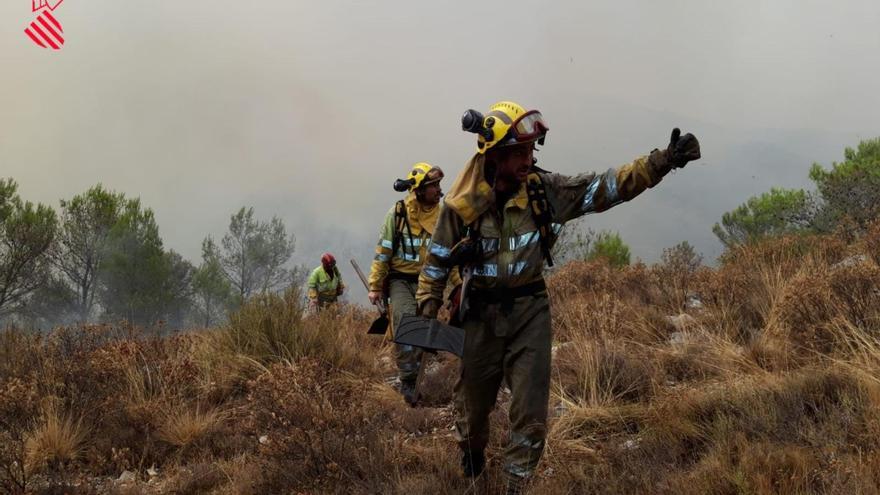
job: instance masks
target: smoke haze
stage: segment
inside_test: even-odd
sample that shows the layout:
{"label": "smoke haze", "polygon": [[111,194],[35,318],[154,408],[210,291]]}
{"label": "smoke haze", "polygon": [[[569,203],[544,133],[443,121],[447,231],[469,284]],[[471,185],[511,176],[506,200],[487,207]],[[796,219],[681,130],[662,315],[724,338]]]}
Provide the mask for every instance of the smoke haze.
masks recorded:
{"label": "smoke haze", "polygon": [[60,53],[39,49],[22,32],[33,17],[29,0],[5,0],[0,7],[0,175],[16,178],[23,198],[53,205],[98,183],[141,199],[155,211],[166,245],[198,264],[202,238],[222,235],[234,210],[251,204],[259,217],[280,216],[297,238],[296,261],[316,265],[323,250],[335,251],[352,287],[357,285],[346,259],[355,257],[367,268],[384,214],[398,197],[390,185],[416,161],[427,161],[446,170],[446,188],[475,149],[474,136],[460,132],[459,116],[467,107],[483,110],[498,99],[510,99],[541,110],[552,129],[538,158],[544,168],[565,173],[608,169],[666,144],[674,125],[698,135],[705,157],[630,203],[582,221],[585,227],[618,230],[635,255],[653,262],[664,248],[686,239],[711,261],[722,251],[710,230],[724,212],[771,187],[809,187],[809,164],[842,159],[843,148],[880,134],[880,3],[875,1],[601,2],[413,2],[397,0],[380,2],[231,2],[124,2],[67,0],[55,11],[68,41]]}

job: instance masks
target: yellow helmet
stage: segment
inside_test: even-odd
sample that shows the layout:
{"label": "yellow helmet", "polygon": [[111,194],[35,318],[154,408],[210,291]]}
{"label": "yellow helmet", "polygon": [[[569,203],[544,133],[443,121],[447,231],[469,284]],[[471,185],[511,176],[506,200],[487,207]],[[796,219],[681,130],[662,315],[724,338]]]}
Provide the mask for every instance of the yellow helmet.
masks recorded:
{"label": "yellow helmet", "polygon": [[509,101],[501,101],[492,105],[485,116],[474,110],[467,110],[462,118],[462,125],[464,130],[478,134],[478,151],[481,155],[493,147],[536,141],[543,143],[543,139],[549,128],[543,120],[541,113],[536,110],[527,111],[519,104]]}
{"label": "yellow helmet", "polygon": [[399,179],[395,182],[394,189],[398,191],[412,191],[424,186],[438,182],[442,180],[444,175],[441,169],[424,162],[420,162],[415,164],[406,179]]}

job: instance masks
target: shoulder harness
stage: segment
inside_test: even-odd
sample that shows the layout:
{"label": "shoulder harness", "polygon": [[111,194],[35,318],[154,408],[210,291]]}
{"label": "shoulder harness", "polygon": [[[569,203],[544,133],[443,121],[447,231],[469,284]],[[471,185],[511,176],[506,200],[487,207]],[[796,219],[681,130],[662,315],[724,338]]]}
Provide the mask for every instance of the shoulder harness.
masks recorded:
{"label": "shoulder harness", "polygon": [[[394,230],[392,242],[392,257],[396,254],[398,249],[401,245],[403,230],[405,228],[408,236],[412,241],[412,236],[405,203],[405,200],[400,200],[395,203],[394,224]],[[406,246],[404,242],[403,249],[404,256],[406,253]],[[411,246],[412,250],[415,251],[415,248]],[[412,255],[416,254],[414,251]]]}
{"label": "shoulder harness", "polygon": [[[553,208],[547,197],[546,186],[540,175],[536,172],[531,172],[528,177],[526,185],[530,212],[538,231],[542,254],[548,266],[554,266],[551,250],[555,235],[552,228]],[[479,218],[469,225],[465,225],[461,221],[459,227],[464,235],[464,239],[470,246],[468,255],[452,264],[460,264],[463,260],[480,259],[482,246],[480,233]]]}
{"label": "shoulder harness", "polygon": [[533,172],[528,175],[527,182],[527,193],[531,212],[535,223],[538,230],[542,253],[548,266],[552,267],[554,265],[551,253],[551,248],[554,234],[552,228],[553,209],[547,198],[546,187],[542,178],[537,172]]}

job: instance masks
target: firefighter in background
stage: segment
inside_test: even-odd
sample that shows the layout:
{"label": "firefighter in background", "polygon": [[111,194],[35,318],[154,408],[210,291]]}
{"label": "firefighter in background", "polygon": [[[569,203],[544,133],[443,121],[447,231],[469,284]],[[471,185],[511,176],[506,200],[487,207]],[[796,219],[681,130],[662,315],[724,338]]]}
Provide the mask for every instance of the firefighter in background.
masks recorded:
{"label": "firefighter in background", "polygon": [[440,211],[428,258],[422,270],[416,295],[420,314],[435,318],[451,268],[458,266],[465,281],[460,325],[465,329],[465,339],[460,376],[455,388],[456,436],[462,451],[462,467],[466,476],[478,476],[485,464],[484,450],[489,438],[489,417],[502,381],[511,389],[510,432],[504,455],[503,467],[509,494],[520,494],[540,459],[545,445],[551,366],[551,329],[550,306],[543,274],[545,262],[552,267],[551,248],[563,223],[583,215],[600,212],[631,199],[659,183],[669,171],[700,157],[699,143],[691,133],[683,136],[675,129],[668,147],[606,172],[568,176],[547,172],[535,166],[535,144],[543,144],[548,128],[539,111],[528,111],[514,102],[498,102],[485,116],[471,109],[462,119],[464,129],[478,134],[478,150],[456,180]]}
{"label": "firefighter in background", "polygon": [[[415,315],[417,310],[415,299],[419,273],[424,263],[437,219],[442,192],[440,183],[444,176],[440,168],[423,162],[415,164],[405,178],[396,180],[394,187],[398,192],[409,192],[405,198],[396,202],[385,216],[369,277],[369,300],[374,304],[383,299],[390,299],[392,329],[396,330],[403,315]],[[423,351],[412,346],[397,344],[396,349],[396,358],[401,384],[401,393],[408,404],[415,405],[418,400],[417,380]]]}
{"label": "firefighter in background", "polygon": [[337,302],[339,296],[343,294],[345,287],[334,256],[329,253],[324,253],[321,258],[321,265],[313,270],[308,279],[308,288],[309,308],[311,312],[315,312],[320,309],[324,309],[329,305]]}

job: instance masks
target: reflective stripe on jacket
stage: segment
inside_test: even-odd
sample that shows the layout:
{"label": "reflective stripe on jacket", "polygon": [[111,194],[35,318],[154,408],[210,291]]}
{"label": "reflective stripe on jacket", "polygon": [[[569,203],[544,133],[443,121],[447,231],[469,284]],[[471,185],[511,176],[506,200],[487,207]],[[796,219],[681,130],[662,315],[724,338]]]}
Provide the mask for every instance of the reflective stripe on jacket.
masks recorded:
{"label": "reflective stripe on jacket", "polygon": [[[529,206],[526,185],[522,184],[518,193],[505,203],[503,216],[499,217],[492,207],[481,211],[469,204],[458,203],[463,214],[477,219],[470,225],[478,225],[483,257],[473,267],[472,287],[483,289],[516,287],[539,280],[543,275],[544,263],[538,232]],[[585,173],[576,176],[539,172],[549,201],[553,208],[552,229],[557,235],[565,222],[589,213],[600,212],[632,199],[645,190],[659,183],[662,177],[651,168],[646,156],[616,169],[610,169],[603,174]],[[419,278],[417,299],[420,304],[430,298],[440,299],[450,271],[449,260],[452,249],[466,235],[462,228],[465,222],[447,198],[441,209],[428,256]],[[470,197],[480,198],[484,203],[488,186],[482,176],[473,181],[476,193]],[[470,173],[468,169],[475,169],[476,156],[463,173]]]}
{"label": "reflective stripe on jacket", "polygon": [[384,280],[390,271],[411,275],[418,275],[425,260],[427,251],[440,209],[439,205],[426,210],[419,203],[414,193],[410,193],[404,201],[409,225],[409,232],[404,225],[396,252],[392,253],[393,241],[396,229],[395,206],[390,209],[386,216],[375,251],[368,282],[371,291],[382,291]]}

